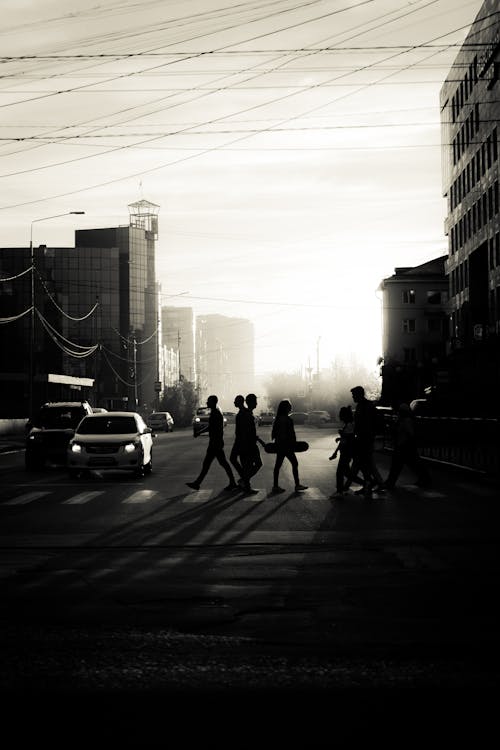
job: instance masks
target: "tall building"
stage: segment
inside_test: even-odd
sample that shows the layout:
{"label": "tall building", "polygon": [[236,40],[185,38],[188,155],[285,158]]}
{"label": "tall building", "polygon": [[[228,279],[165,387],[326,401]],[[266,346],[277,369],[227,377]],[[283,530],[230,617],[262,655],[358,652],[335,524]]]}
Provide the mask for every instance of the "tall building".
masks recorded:
{"label": "tall building", "polygon": [[240,393],[244,395],[254,390],[255,382],[254,347],[254,325],[247,319],[228,317],[217,314],[196,317],[196,352],[198,379],[197,384],[200,403],[204,402],[209,394],[216,394],[223,410],[234,409],[233,403],[235,395]]}
{"label": "tall building", "polygon": [[76,389],[79,383],[93,383],[80,394],[75,389],[74,398],[87,397],[93,404],[107,408],[140,408],[154,401],[159,366],[158,359],[158,295],[155,277],[155,248],[158,206],[144,200],[129,206],[130,218],[127,226],[103,229],[80,230],[75,233],[75,248],[53,248],[42,246],[33,249],[34,270],[25,273],[31,264],[29,248],[0,248],[0,278],[11,278],[10,282],[0,284],[0,318],[18,316],[34,304],[33,367],[30,368],[32,326],[30,315],[24,315],[0,327],[0,347],[10,355],[3,358],[1,369],[4,387],[0,399],[1,414],[15,409],[17,416],[28,415],[30,381],[34,387],[33,406],[48,398],[61,398],[61,390],[48,387],[49,375],[56,375],[60,384],[66,381]]}
{"label": "tall building", "polygon": [[189,307],[162,306],[161,311],[162,333],[162,343],[167,349],[175,351],[177,355],[177,379],[183,378],[192,382],[196,382],[195,351],[195,330],[193,309]]}
{"label": "tall building", "polygon": [[395,273],[381,282],[379,289],[382,293],[383,333],[382,402],[388,405],[394,400],[409,401],[424,394],[424,389],[437,383],[445,357],[448,326],[447,306],[448,302],[448,282],[445,272],[446,256],[442,256],[415,267],[400,267],[395,269]]}
{"label": "tall building", "polygon": [[451,382],[461,391],[471,383],[497,388],[500,375],[499,339],[500,333],[500,220],[498,146],[500,102],[500,32],[498,3],[494,0],[485,0],[458,54],[442,87],[440,100],[442,125],[443,189],[447,202],[446,233],[448,237],[448,257],[446,268],[449,284],[449,314],[450,326],[448,347]]}

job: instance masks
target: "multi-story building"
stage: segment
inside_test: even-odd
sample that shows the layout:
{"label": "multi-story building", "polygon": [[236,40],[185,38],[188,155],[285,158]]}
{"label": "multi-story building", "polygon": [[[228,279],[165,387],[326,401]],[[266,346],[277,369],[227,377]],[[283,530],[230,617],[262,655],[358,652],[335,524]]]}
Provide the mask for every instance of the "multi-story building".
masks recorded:
{"label": "multi-story building", "polygon": [[192,308],[188,307],[162,306],[161,311],[162,335],[162,344],[169,349],[177,353],[177,379],[183,378],[192,382],[196,382],[194,313]]}
{"label": "multi-story building", "polygon": [[203,402],[210,393],[216,394],[224,411],[234,409],[233,402],[235,395],[240,393],[244,395],[254,390],[255,378],[254,351],[254,325],[247,319],[228,317],[216,314],[196,317],[196,352],[198,379],[197,383],[199,400]]}
{"label": "multi-story building", "polygon": [[[155,277],[155,242],[157,234],[157,206],[145,200],[129,205],[129,225],[104,229],[79,230],[75,234],[75,247],[65,248],[36,247],[32,249],[34,263],[32,272],[23,273],[31,266],[30,249],[20,248],[0,249],[0,278],[14,277],[7,284],[1,283],[0,318],[19,316],[22,311],[34,308],[34,328],[29,314],[0,327],[0,347],[10,355],[3,358],[1,369],[4,388],[0,397],[0,408],[3,414],[15,410],[17,417],[29,412],[29,389],[33,387],[33,407],[46,398],[58,395],[42,387],[50,374],[56,374],[60,381],[94,383],[84,394],[93,404],[109,408],[140,408],[154,401],[159,368],[158,299]],[[30,368],[31,350],[34,362]]]}
{"label": "multi-story building", "polygon": [[451,379],[457,389],[463,392],[469,384],[481,382],[497,389],[500,375],[499,337],[500,333],[500,217],[498,139],[500,127],[500,26],[498,20],[498,3],[494,0],[485,0],[453,64],[441,90],[442,151],[443,155],[443,188],[447,201],[446,233],[448,237],[448,256],[446,271],[449,281],[449,307],[450,325],[448,349]]}
{"label": "multi-story building", "polygon": [[395,400],[411,400],[423,394],[425,387],[435,385],[442,367],[446,349],[448,322],[447,316],[448,282],[445,272],[446,256],[442,256],[415,267],[397,267],[393,275],[383,280],[378,288],[382,293],[383,338],[382,401],[389,403]]}

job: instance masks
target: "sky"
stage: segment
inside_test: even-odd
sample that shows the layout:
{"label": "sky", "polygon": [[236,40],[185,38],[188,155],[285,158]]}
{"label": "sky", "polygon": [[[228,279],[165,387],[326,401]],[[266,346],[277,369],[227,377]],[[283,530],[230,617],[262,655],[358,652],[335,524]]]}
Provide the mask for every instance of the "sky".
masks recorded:
{"label": "sky", "polygon": [[[67,246],[74,244],[74,230],[128,224],[128,204],[144,198],[160,206],[156,269],[164,305],[191,306],[197,316],[212,313],[252,319],[255,329],[255,358],[258,377],[272,371],[304,371],[308,366],[326,368],[335,359],[353,359],[373,369],[382,353],[380,282],[400,266],[414,266],[448,253],[444,227],[446,204],[442,194],[439,91],[483,0],[413,0],[104,0],[86,4],[73,0],[0,0],[0,246],[28,246],[31,232],[34,244]],[[38,220],[75,210],[85,210],[85,215]]]}

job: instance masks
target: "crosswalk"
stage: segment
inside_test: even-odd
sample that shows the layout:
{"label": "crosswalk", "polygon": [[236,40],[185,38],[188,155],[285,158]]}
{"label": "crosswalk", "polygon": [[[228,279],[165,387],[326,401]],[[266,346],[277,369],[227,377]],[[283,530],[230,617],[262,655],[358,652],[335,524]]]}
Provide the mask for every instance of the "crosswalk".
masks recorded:
{"label": "crosswalk", "polygon": [[[306,490],[296,494],[292,489],[280,495],[273,495],[268,488],[258,488],[254,494],[246,494],[242,492],[221,494],[219,489],[204,489],[188,491],[184,494],[174,494],[167,497],[163,491],[151,489],[141,489],[132,491],[119,498],[119,502],[124,505],[142,505],[155,501],[165,501],[174,497],[187,504],[201,504],[222,496],[240,501],[252,503],[259,503],[267,500],[282,499],[292,496],[301,498],[305,501],[319,501],[326,500],[326,495],[317,487],[311,487]],[[42,491],[27,491],[16,496],[0,502],[0,508],[6,506],[23,506],[43,500],[53,499],[56,494],[55,490],[44,490]],[[105,490],[86,490],[60,500],[59,504],[66,506],[81,506],[98,500],[109,493]]]}

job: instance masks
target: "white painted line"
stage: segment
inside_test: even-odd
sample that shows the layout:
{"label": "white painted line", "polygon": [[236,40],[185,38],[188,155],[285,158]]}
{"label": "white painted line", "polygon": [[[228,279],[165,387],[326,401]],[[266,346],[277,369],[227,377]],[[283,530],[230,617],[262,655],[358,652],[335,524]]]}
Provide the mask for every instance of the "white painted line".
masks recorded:
{"label": "white painted line", "polygon": [[78,494],[62,502],[62,504],[66,504],[70,505],[75,504],[82,504],[86,503],[99,496],[105,494],[103,491],[86,491]]}
{"label": "white painted line", "polygon": [[124,500],[122,504],[131,504],[144,503],[150,500],[154,495],[158,494],[156,490],[142,489],[144,490],[139,490],[129,496]]}
{"label": "white painted line", "polygon": [[266,499],[268,493],[266,489],[259,489],[257,493],[254,494],[244,495],[242,499],[248,502],[260,502]]}
{"label": "white painted line", "polygon": [[195,503],[204,502],[208,500],[211,496],[214,490],[194,490],[185,496],[182,502],[187,503]]}
{"label": "white painted line", "polygon": [[319,488],[315,487],[308,487],[308,489],[306,490],[299,491],[295,493],[298,496],[303,496],[309,500],[326,500],[326,496]]}
{"label": "white painted line", "polygon": [[424,490],[420,493],[423,497],[430,498],[444,498],[447,496],[444,494],[436,491],[428,490]]}
{"label": "white painted line", "polygon": [[19,505],[26,504],[39,499],[45,496],[50,494],[50,492],[44,491],[32,492],[25,493],[17,497],[10,500],[5,503],[7,505]]}

